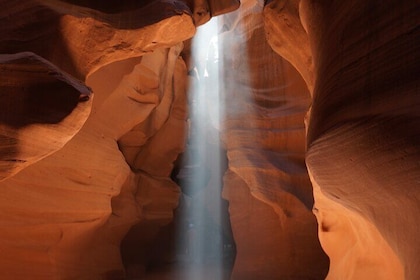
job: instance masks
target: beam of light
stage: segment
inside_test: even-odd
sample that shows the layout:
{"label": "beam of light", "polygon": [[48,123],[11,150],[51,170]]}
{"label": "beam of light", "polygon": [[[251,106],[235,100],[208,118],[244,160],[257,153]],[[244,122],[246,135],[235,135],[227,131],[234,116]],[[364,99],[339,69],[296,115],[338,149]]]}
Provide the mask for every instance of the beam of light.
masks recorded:
{"label": "beam of light", "polygon": [[178,177],[188,178],[181,187],[185,189],[182,199],[181,222],[179,232],[179,250],[183,256],[185,267],[180,278],[185,280],[208,279],[216,280],[227,279],[224,261],[224,254],[228,245],[224,235],[222,211],[221,187],[223,174],[219,131],[223,117],[224,108],[219,96],[223,81],[219,79],[221,71],[220,51],[218,47],[218,39],[217,35],[219,31],[218,18],[216,17],[209,22],[199,27],[192,43],[192,56],[195,67],[193,74],[195,82],[190,88],[190,116],[191,124],[186,161]]}

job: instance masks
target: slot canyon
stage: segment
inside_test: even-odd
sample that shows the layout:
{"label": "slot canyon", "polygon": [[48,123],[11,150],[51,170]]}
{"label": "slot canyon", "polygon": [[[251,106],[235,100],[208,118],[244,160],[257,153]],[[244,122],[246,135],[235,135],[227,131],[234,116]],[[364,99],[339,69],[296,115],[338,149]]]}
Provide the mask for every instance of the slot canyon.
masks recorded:
{"label": "slot canyon", "polygon": [[420,2],[411,0],[328,0],[119,0],[0,0],[0,253],[0,280],[124,280],[148,279],[189,280],[420,280]]}

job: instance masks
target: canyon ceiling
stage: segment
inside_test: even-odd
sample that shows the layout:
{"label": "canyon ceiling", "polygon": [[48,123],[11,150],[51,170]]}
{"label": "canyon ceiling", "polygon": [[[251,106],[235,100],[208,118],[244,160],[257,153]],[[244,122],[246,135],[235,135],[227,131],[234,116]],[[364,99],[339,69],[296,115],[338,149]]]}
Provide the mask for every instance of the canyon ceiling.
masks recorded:
{"label": "canyon ceiling", "polygon": [[[212,197],[222,196],[229,213],[228,220],[217,226],[234,242],[235,255],[225,279],[355,279],[420,279],[420,52],[420,2],[411,0],[329,1],[305,0],[149,0],[145,1],[53,0],[0,0],[0,250],[0,279],[179,279],[169,272],[152,276],[150,264],[169,264],[174,258],[173,244],[177,224],[176,213],[190,197],[205,208],[211,221],[214,217]],[[206,127],[216,136],[206,139],[208,162],[219,152],[225,160],[222,178],[214,178],[215,170],[208,168],[210,186],[220,179],[224,187],[216,191],[208,186],[195,190],[183,189],[179,175],[194,125],[190,117],[194,94],[190,89],[202,80],[204,67],[208,76],[217,76],[225,82],[218,90],[226,110],[220,126]],[[218,17],[218,70],[194,57],[194,34],[213,17]],[[204,82],[204,86],[211,93],[212,84]],[[218,104],[208,104],[210,114]],[[219,139],[222,147],[211,150]]]}

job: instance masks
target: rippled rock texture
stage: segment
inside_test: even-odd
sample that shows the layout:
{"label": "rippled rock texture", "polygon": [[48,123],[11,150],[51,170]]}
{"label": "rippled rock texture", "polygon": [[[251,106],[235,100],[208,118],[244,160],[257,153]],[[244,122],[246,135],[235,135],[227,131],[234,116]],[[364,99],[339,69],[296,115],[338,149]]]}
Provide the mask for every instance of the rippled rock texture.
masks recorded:
{"label": "rippled rock texture", "polygon": [[[178,200],[179,189],[169,178],[172,162],[184,147],[184,135],[186,116],[186,67],[180,56],[184,40],[194,35],[195,27],[190,6],[180,1],[126,2],[114,7],[101,6],[99,1],[3,1],[0,16],[2,20],[0,47],[1,55],[1,176],[1,204],[0,246],[3,256],[0,265],[0,278],[9,279],[122,279],[125,275],[120,253],[120,243],[130,228],[141,220],[148,220],[160,225],[170,221]],[[161,145],[163,136],[172,137],[174,141]],[[152,147],[146,156],[141,146]],[[142,161],[132,161],[138,154],[142,154]],[[132,137],[138,137],[135,148],[132,144]],[[151,171],[145,167],[147,163],[155,169]],[[158,153],[152,146],[160,146]]]}
{"label": "rippled rock texture", "polygon": [[305,166],[305,136],[304,117],[310,103],[310,96],[305,83],[294,68],[271,49],[265,38],[263,17],[261,4],[255,1],[247,1],[237,12],[222,16],[222,24],[229,30],[219,35],[221,54],[223,58],[222,75],[226,82],[221,92],[224,96],[225,116],[222,139],[226,146],[229,163],[229,172],[225,177],[224,196],[230,203],[230,211],[233,233],[237,248],[237,256],[231,279],[323,279],[328,269],[328,261],[319,244],[316,232],[316,221],[312,213],[313,198],[311,185]]}
{"label": "rippled rock texture", "polygon": [[[306,79],[311,89],[310,80],[314,80],[313,99],[308,128],[306,161],[314,188],[315,202],[314,211],[318,219],[320,240],[331,261],[328,279],[419,279],[418,262],[419,242],[417,236],[420,229],[416,221],[420,211],[419,118],[418,107],[420,96],[418,91],[419,51],[419,21],[417,15],[420,5],[411,1],[362,1],[322,3],[318,1],[271,1],[265,8],[269,37],[274,49],[292,62],[305,78],[307,57],[312,57],[313,79]],[[299,48],[304,41],[309,42],[311,53],[301,60],[302,55],[290,56],[294,48]],[[299,40],[287,38],[288,46],[278,42],[278,38],[297,32]]]}
{"label": "rippled rock texture", "polygon": [[181,190],[171,177],[175,161],[185,148],[189,133],[188,76],[198,62],[191,58],[191,40],[197,28],[215,16],[220,16],[219,53],[218,66],[208,66],[208,75],[221,75],[226,82],[219,92],[226,111],[220,130],[222,144],[227,153],[228,169],[224,177],[223,197],[229,202],[230,221],[237,253],[230,279],[420,279],[419,263],[420,167],[420,100],[418,75],[420,71],[418,3],[409,0],[335,1],[294,0],[248,1],[232,1],[204,0],[92,1],[78,0],[0,1],[0,165],[0,279],[134,279],[148,276],[148,264],[157,252],[151,252],[151,244],[173,237],[173,213],[179,203]]}

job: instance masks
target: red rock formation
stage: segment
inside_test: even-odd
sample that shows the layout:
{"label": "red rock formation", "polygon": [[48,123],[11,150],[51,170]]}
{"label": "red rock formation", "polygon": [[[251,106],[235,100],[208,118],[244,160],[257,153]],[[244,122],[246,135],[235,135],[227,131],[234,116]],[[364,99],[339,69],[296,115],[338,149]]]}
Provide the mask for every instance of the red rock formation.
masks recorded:
{"label": "red rock formation", "polygon": [[16,54],[0,55],[0,100],[2,107],[0,114],[0,181],[13,175],[27,166],[49,155],[62,147],[79,130],[86,120],[90,111],[91,101],[89,101],[90,89],[72,77],[63,72],[48,61],[30,52],[25,52]]}
{"label": "red rock formation", "polygon": [[[224,18],[220,45],[226,50],[220,63],[224,65],[223,76],[229,81],[223,89],[228,110],[222,134],[229,161],[229,170],[225,177],[224,195],[230,202],[232,225],[238,253],[231,279],[313,279],[322,279],[326,274],[327,260],[318,243],[315,220],[311,213],[312,190],[304,162],[307,146],[306,161],[312,182],[320,242],[331,262],[327,279],[420,279],[418,253],[420,246],[418,238],[420,151],[418,73],[420,69],[418,5],[415,1],[348,1],[265,1],[242,1],[242,10]],[[187,130],[186,74],[198,61],[190,60],[187,47],[181,60],[182,42],[193,36],[196,27],[213,17],[238,8],[238,1],[199,0],[99,1],[76,0],[0,1],[0,35],[0,242],[0,279],[115,279],[144,277],[150,256],[147,250],[167,226],[178,203],[179,188],[169,177],[175,160],[184,147]],[[206,196],[218,193],[207,189],[197,201],[212,211]],[[312,96],[312,107],[305,132],[303,120]],[[94,90],[93,99],[85,82]],[[267,43],[289,63],[273,52]]]}
{"label": "red rock formation", "polygon": [[[185,87],[186,69],[179,55],[182,46],[180,42],[192,36],[195,30],[193,20],[199,25],[202,16],[191,4],[180,1],[151,1],[147,2],[129,1],[115,5],[92,1],[1,1],[2,9],[0,16],[2,20],[0,48],[2,54],[2,106],[7,105],[1,116],[2,145],[2,177],[7,177],[29,164],[33,165],[1,183],[2,201],[1,252],[9,258],[0,263],[1,278],[28,279],[119,279],[124,275],[118,247],[129,228],[142,219],[160,226],[170,221],[173,208],[177,205],[178,188],[169,178],[172,162],[184,147],[184,137],[173,137],[174,142],[164,143],[171,134],[179,135],[185,128],[186,109]],[[88,81],[96,94],[95,102],[78,103],[80,97],[83,102],[89,89],[73,77]],[[210,11],[215,14],[232,9],[238,2],[234,1],[227,5],[212,5]],[[78,131],[86,119],[92,105],[92,113],[82,130]],[[13,53],[24,51],[27,58]],[[16,169],[15,163],[26,163]],[[56,96],[52,90],[61,92]]]}
{"label": "red rock formation", "polygon": [[[2,75],[2,100],[7,101],[6,111],[2,115],[2,133],[7,141],[2,141],[2,158],[7,162],[27,161],[32,164],[61,147],[59,151],[1,183],[1,252],[9,257],[0,263],[2,279],[120,279],[124,275],[120,255],[120,243],[129,228],[143,218],[168,222],[177,203],[178,188],[169,178],[171,160],[165,158],[164,163],[168,165],[166,179],[161,176],[157,180],[131,171],[117,145],[117,140],[138,124],[146,121],[156,107],[159,113],[153,114],[145,131],[147,146],[159,140],[158,131],[162,129],[169,133],[177,128],[165,123],[176,124],[176,119],[185,119],[184,99],[186,70],[182,60],[178,58],[182,45],[177,43],[191,36],[195,30],[187,6],[181,2],[172,4],[156,1],[132,12],[109,14],[83,7],[75,7],[60,1],[26,2],[11,1],[3,3],[1,52],[32,51],[38,54],[12,64],[8,62],[13,55],[3,56],[2,72],[9,76]],[[121,72],[88,81],[97,96],[97,100],[78,104],[80,92],[86,95],[87,87],[79,84],[71,75],[84,79],[105,64],[135,56],[143,57],[116,64],[109,68]],[[165,13],[157,13],[158,18],[137,17],[151,9],[164,9]],[[167,147],[177,153],[184,147],[182,137]],[[126,74],[123,85],[113,90],[111,85],[120,83],[112,81]],[[75,137],[71,138],[86,120],[93,103],[93,108],[89,119]],[[149,162],[153,162],[160,155],[148,155]],[[167,202],[156,198],[167,193]],[[3,174],[12,175],[8,164]],[[131,15],[140,20],[125,21]],[[145,55],[156,48],[160,51]],[[16,141],[9,141],[12,135]],[[185,9],[177,10],[178,5]],[[180,31],[174,34],[174,28]],[[137,29],[124,30],[128,27]]]}
{"label": "red rock formation", "polygon": [[[420,166],[418,159],[420,151],[419,109],[420,97],[418,91],[418,77],[420,57],[418,47],[420,39],[418,15],[419,4],[411,1],[375,1],[350,3],[336,2],[327,6],[305,0],[302,7],[312,48],[317,78],[308,135],[308,152],[307,161],[313,180],[329,198],[356,212],[362,220],[366,219],[374,225],[397,256],[404,270],[404,279],[418,279],[420,275],[418,253],[420,245],[417,237],[420,229],[416,217],[420,214],[419,193]],[[332,14],[343,15],[341,20],[326,15]],[[370,275],[366,272],[366,280]]]}
{"label": "red rock formation", "polygon": [[143,3],[132,1],[116,4],[100,9],[104,5],[99,1],[72,1],[47,0],[43,1],[0,1],[3,8],[0,17],[3,23],[1,32],[4,36],[0,43],[0,53],[14,53],[24,51],[31,51],[44,58],[68,73],[82,80],[90,73],[111,62],[142,55],[156,49],[171,46],[192,36],[195,30],[192,20],[189,7],[182,1],[150,1]]}
{"label": "red rock formation", "polygon": [[[302,1],[295,3],[288,1],[274,1],[265,8],[267,26],[273,48],[291,61],[304,76],[307,66],[301,58],[290,56],[292,50],[302,47],[298,41],[288,38],[289,48],[277,45],[276,39],[288,33],[299,33],[300,42],[308,41],[312,53],[314,69],[314,82],[313,102],[308,129],[308,146],[307,163],[313,184],[316,204],[315,213],[318,219],[321,243],[331,259],[331,267],[328,279],[419,279],[417,252],[420,248],[416,237],[419,231],[416,219],[420,211],[418,185],[420,172],[418,162],[419,146],[418,113],[417,106],[419,102],[417,74],[419,62],[419,52],[417,47],[419,39],[417,13],[419,5],[411,1],[368,1],[322,3],[318,1]],[[285,19],[279,22],[275,16]]]}
{"label": "red rock formation", "polygon": [[[27,165],[35,162],[62,147],[80,128],[87,117],[91,103],[82,104],[73,112],[72,117],[64,118],[76,108],[74,101],[78,99],[78,93],[74,93],[73,101],[69,101],[68,109],[58,102],[54,102],[50,92],[66,87],[64,82],[60,87],[58,80],[74,85],[79,84],[72,76],[84,81],[88,74],[111,62],[145,54],[155,49],[173,45],[192,36],[195,30],[188,7],[184,2],[170,2],[152,1],[148,4],[123,5],[121,10],[115,10],[111,7],[106,7],[110,10],[93,10],[98,7],[89,2],[91,6],[62,1],[1,1],[2,9],[0,16],[2,22],[0,46],[0,53],[10,54],[2,57],[2,73],[8,72],[1,77],[11,84],[7,85],[7,92],[2,90],[1,98],[11,105],[2,113],[1,126],[2,132],[8,151],[18,151],[4,156],[1,179],[11,175]],[[40,105],[32,105],[33,101],[29,100],[22,104],[20,110],[45,110],[41,107],[49,106],[53,112],[35,112],[39,114],[50,114],[43,120],[33,120],[35,113],[20,113],[19,121],[21,128],[25,123],[25,128],[16,129],[16,124],[8,122],[17,122],[16,117],[9,116],[18,110],[17,104],[25,97],[42,100]],[[66,122],[56,126],[63,132],[48,133],[43,122],[58,123],[65,118]],[[46,140],[33,144],[28,144],[28,133],[39,140],[41,134],[49,133],[54,140]],[[19,60],[19,68],[10,62],[14,53],[27,52],[20,55],[30,56],[28,60]],[[35,78],[44,79],[42,88],[35,88]],[[34,77],[26,77],[27,70],[36,66],[40,67],[32,69]],[[75,88],[84,95],[88,90],[80,86]],[[34,108],[26,108],[28,101]],[[67,99],[72,98],[68,88]],[[165,13],[152,13],[163,9]],[[59,79],[52,79],[51,73]],[[26,88],[16,87],[18,83]]]}
{"label": "red rock formation", "polygon": [[[25,231],[27,237],[22,240],[9,237],[10,241],[2,244],[2,251],[10,257],[8,262],[3,262],[1,272],[4,277],[12,277],[18,270],[22,278],[43,279],[61,275],[65,278],[90,279],[109,274],[122,275],[122,265],[119,256],[119,244],[128,229],[141,219],[169,222],[177,201],[178,187],[168,179],[171,161],[165,158],[163,162],[159,154],[151,154],[146,157],[150,164],[168,164],[166,179],[164,174],[156,174],[152,172],[132,173],[118,147],[116,140],[129,131],[135,124],[150,120],[152,127],[160,132],[142,130],[147,139],[146,146],[154,145],[162,132],[172,128],[173,119],[168,116],[177,116],[176,104],[182,104],[186,86],[182,82],[187,73],[182,61],[178,58],[180,45],[170,50],[162,50],[143,57],[130,73],[123,78],[121,84],[113,92],[101,91],[106,97],[98,104],[94,103],[91,115],[81,131],[58,152],[7,180],[1,185],[2,201],[3,225],[7,230],[0,233],[15,231]],[[18,260],[29,254],[40,260],[36,271],[32,270],[34,259],[28,258],[26,263]],[[168,149],[182,150],[183,144],[182,137],[179,141],[168,143]],[[160,126],[149,114],[155,109],[162,121]],[[179,102],[170,102],[174,107],[166,107],[164,100],[172,100],[173,95]],[[36,245],[44,236],[48,236],[42,246]],[[137,89],[137,92],[131,92],[120,87]],[[92,81],[92,89],[96,89],[96,81]],[[16,209],[10,215],[7,209]],[[147,102],[151,96],[155,103]],[[185,121],[181,111],[180,121]],[[16,265],[24,266],[19,271]],[[171,82],[176,79],[180,84]],[[27,249],[19,251],[19,247]],[[149,85],[143,81],[150,81]],[[165,201],[163,195],[168,197]]]}
{"label": "red rock formation", "polygon": [[[218,36],[221,46],[219,55],[224,58],[220,66],[226,83],[222,91],[226,113],[222,139],[226,146],[230,173],[225,179],[225,196],[230,202],[230,213],[232,220],[232,228],[237,248],[237,259],[233,270],[232,279],[291,279],[295,278],[310,279],[321,279],[325,277],[328,266],[328,261],[319,244],[316,233],[316,221],[311,211],[313,202],[311,184],[304,164],[305,150],[305,138],[304,117],[310,102],[310,97],[303,80],[291,65],[271,50],[265,39],[261,5],[249,0],[239,11],[222,17],[223,23],[230,30]],[[262,216],[267,217],[264,221]]]}
{"label": "red rock formation", "polygon": [[299,71],[306,83],[312,95],[314,83],[312,56],[307,34],[302,24],[299,14],[299,8],[300,0],[282,1],[268,0],[264,8],[264,26],[267,40],[274,51],[275,51],[288,61]]}

